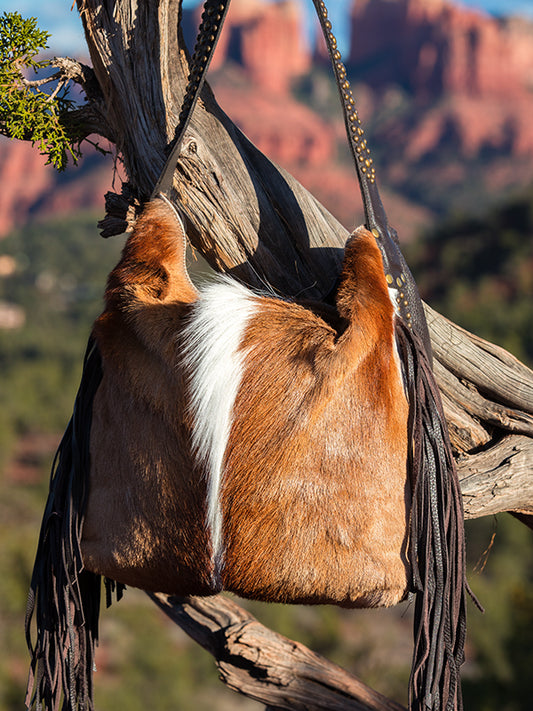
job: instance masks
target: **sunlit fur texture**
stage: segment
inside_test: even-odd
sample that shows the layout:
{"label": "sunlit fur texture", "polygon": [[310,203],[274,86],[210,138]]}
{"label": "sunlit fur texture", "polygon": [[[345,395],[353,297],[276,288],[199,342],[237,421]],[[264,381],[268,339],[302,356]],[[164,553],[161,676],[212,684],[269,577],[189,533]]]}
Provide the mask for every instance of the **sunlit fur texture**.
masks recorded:
{"label": "sunlit fur texture", "polygon": [[[408,409],[394,345],[393,311],[375,238],[362,228],[347,243],[336,310],[260,296],[224,281],[199,294],[189,282],[183,260],[183,234],[169,207],[157,200],[147,206],[108,282],[105,311],[95,324],[95,336],[102,354],[104,378],[95,398],[91,439],[91,490],[83,535],[83,555],[86,568],[133,586],[178,594],[206,594],[224,588],[246,597],[283,602],[332,603],[350,606],[391,605],[403,598],[407,587],[406,528],[409,506],[406,466]],[[216,350],[217,337],[201,339],[218,320],[234,330],[227,347]]]}

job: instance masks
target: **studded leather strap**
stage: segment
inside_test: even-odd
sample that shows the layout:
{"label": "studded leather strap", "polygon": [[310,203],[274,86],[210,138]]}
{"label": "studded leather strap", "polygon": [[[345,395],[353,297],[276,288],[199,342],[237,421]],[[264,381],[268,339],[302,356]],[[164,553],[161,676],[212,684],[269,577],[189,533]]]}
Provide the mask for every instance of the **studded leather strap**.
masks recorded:
{"label": "studded leather strap", "polygon": [[346,74],[323,0],[313,0],[331,58],[344,111],[345,124],[364,202],[366,225],[373,232],[382,254],[386,279],[390,288],[394,288],[400,316],[395,329],[396,340],[404,375],[410,410],[408,433],[412,502],[410,514],[409,548],[413,590],[416,594],[414,625],[415,640],[409,692],[409,711],[459,711],[462,707],[459,671],[463,658],[466,625],[465,606],[466,588],[464,561],[464,540],[462,499],[439,391],[431,368],[431,345],[422,303],[414,280],[399,249],[396,232],[390,227],[379,195],[373,162],[356,109]]}
{"label": "studded leather strap", "polygon": [[373,232],[382,255],[387,282],[393,291],[400,316],[409,328],[414,328],[425,346],[430,361],[432,352],[428,329],[422,304],[417,287],[398,245],[397,233],[389,224],[377,187],[375,167],[371,153],[357,110],[346,72],[328,14],[324,0],[313,0],[328,50],[342,104],[346,131],[356,170],[364,205],[366,227]]}
{"label": "studded leather strap", "polygon": [[203,85],[223,24],[229,5],[229,0],[206,0],[203,11],[195,48],[191,61],[188,82],[176,128],[171,150],[161,174],[152,193],[152,199],[162,194],[170,196],[175,168],[180,153],[185,132],[188,126]]}

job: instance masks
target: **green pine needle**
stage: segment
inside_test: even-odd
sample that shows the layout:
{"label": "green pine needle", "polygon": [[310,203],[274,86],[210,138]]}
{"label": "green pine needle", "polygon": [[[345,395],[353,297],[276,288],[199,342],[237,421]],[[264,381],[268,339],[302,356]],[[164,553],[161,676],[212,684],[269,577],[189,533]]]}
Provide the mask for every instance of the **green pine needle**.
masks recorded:
{"label": "green pine needle", "polygon": [[0,133],[11,138],[31,141],[32,145],[37,144],[41,153],[48,157],[47,163],[51,163],[60,171],[66,167],[69,157],[76,163],[81,155],[78,142],[66,128],[66,116],[76,104],[68,98],[68,87],[62,84],[60,78],[55,78],[56,88],[51,94],[39,88],[48,84],[37,84],[26,81],[30,70],[36,72],[52,65],[50,60],[37,60],[37,54],[48,47],[49,33],[38,28],[36,18],[24,19],[18,12],[10,13],[4,12],[0,17]]}

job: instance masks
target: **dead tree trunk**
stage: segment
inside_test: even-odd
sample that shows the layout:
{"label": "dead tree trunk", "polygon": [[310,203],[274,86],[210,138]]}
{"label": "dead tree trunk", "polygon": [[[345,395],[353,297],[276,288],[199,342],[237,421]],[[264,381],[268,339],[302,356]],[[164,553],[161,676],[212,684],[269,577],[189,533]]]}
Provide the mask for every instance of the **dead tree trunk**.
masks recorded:
{"label": "dead tree trunk", "polygon": [[[185,216],[190,241],[216,270],[229,272],[251,286],[268,286],[284,296],[322,297],[332,289],[339,272],[347,230],[288,173],[272,164],[236,127],[218,106],[209,87],[205,87],[189,129],[175,175],[176,200]],[[516,512],[528,526],[533,519],[533,373],[503,350],[466,332],[428,308],[428,318],[435,355],[435,368],[458,461],[466,516],[473,518],[502,511]],[[90,85],[92,130],[99,116],[102,134],[112,138],[123,160],[133,195],[140,201],[148,197],[165,161],[165,148],[173,137],[187,76],[187,54],[178,25],[181,0],[114,0],[112,13],[100,0],[78,0],[99,91]],[[298,688],[304,676],[309,686],[304,695],[282,700],[283,694],[259,698],[280,708],[326,708],[395,709],[394,703],[345,691],[351,683],[325,663],[313,663],[304,660]],[[213,631],[234,630],[244,613],[237,609],[228,614],[226,601],[190,601],[185,607],[160,598],[156,600],[173,618],[197,639],[203,622],[190,623],[195,615],[204,615]],[[332,690],[326,705],[308,702],[304,697],[324,673]],[[125,222],[110,214],[104,224],[108,234],[124,230]],[[257,698],[257,693],[242,680],[228,682]],[[309,652],[292,643],[292,662]],[[282,664],[280,646],[275,653],[276,664]]]}

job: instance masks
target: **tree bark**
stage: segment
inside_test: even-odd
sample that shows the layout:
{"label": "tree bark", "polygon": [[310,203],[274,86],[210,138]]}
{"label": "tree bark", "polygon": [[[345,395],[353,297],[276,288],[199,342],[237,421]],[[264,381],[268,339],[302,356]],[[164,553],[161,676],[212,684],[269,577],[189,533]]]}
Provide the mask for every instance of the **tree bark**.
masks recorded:
{"label": "tree bark", "polygon": [[[271,163],[238,129],[218,106],[209,87],[205,87],[189,128],[176,171],[174,185],[176,203],[185,218],[190,241],[216,271],[226,271],[247,284],[291,297],[322,298],[333,288],[339,272],[348,231],[287,172]],[[459,469],[466,516],[471,518],[510,510],[530,525],[533,509],[533,373],[504,350],[463,330],[427,307],[427,313],[435,359],[435,367]],[[178,25],[180,0],[115,0],[111,8],[97,0],[78,0],[94,69],[105,107],[105,134],[113,136],[128,175],[130,193],[140,202],[149,196],[164,164],[166,148],[173,136],[188,73],[186,49]],[[227,599],[189,600],[184,604],[156,595],[157,604],[217,658],[220,671],[227,684],[276,708],[307,709],[400,709],[330,663],[297,644],[274,636]],[[107,232],[113,233],[117,223],[110,219]],[[354,195],[354,215],[360,200]]]}
{"label": "tree bark", "polygon": [[171,620],[177,624],[199,644],[214,656],[222,679],[228,687],[273,708],[306,711],[404,711],[404,707],[376,692],[335,664],[305,647],[263,626],[254,617],[231,600],[220,595],[209,598],[174,598],[160,594],[148,594]]}

